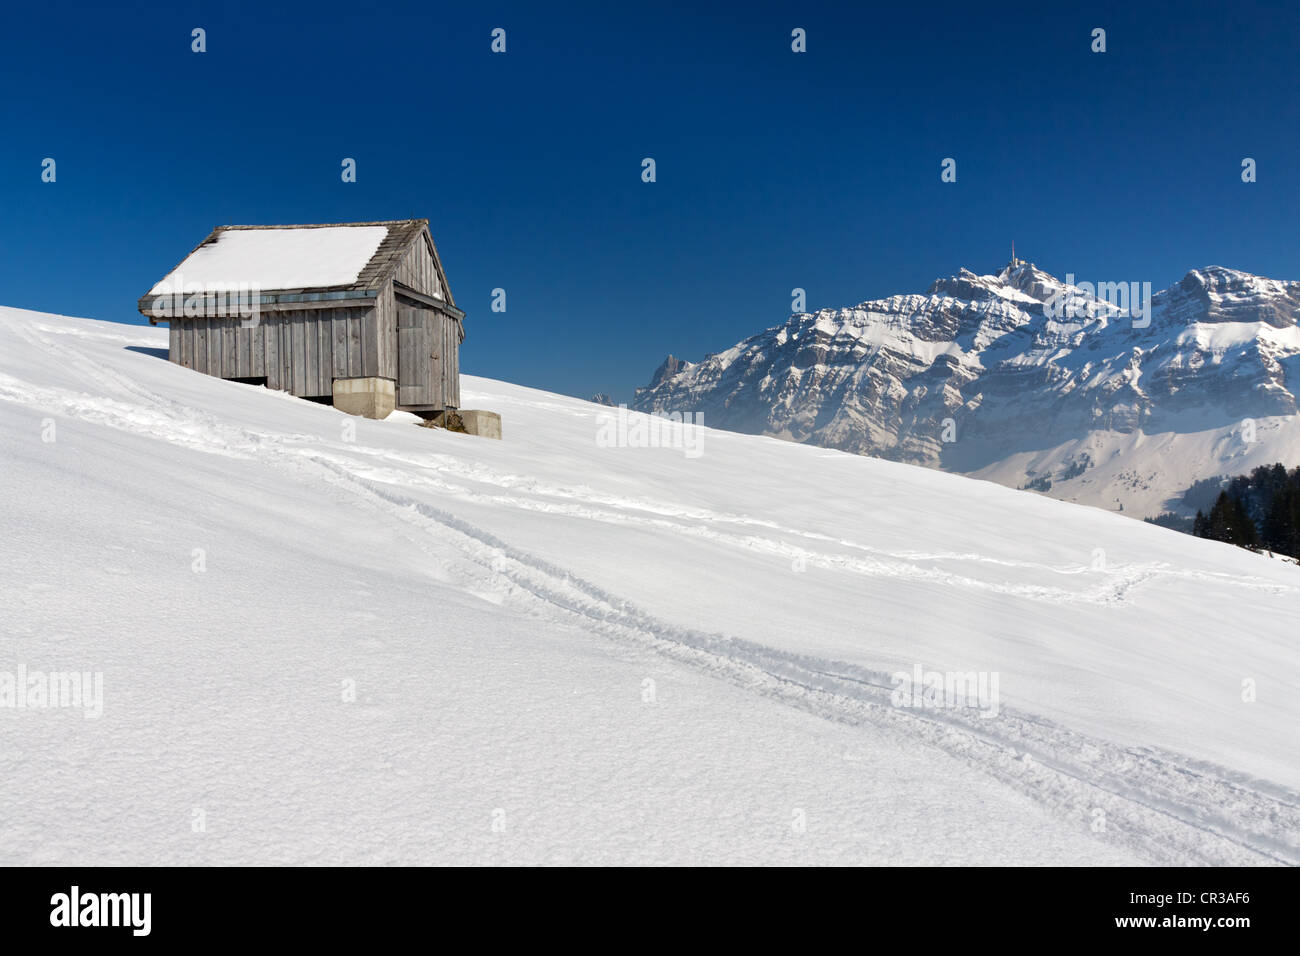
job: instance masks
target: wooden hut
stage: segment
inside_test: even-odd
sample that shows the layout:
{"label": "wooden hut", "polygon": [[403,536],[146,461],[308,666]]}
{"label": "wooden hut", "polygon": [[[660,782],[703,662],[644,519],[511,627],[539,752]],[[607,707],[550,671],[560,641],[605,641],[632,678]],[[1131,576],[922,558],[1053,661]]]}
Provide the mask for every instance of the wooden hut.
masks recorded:
{"label": "wooden hut", "polygon": [[460,408],[458,350],[465,337],[462,312],[456,307],[426,220],[280,226],[220,226],[137,303],[152,324],[169,323],[170,361],[224,379],[267,385],[304,398],[326,400],[351,413],[383,418],[395,408],[424,414]]}

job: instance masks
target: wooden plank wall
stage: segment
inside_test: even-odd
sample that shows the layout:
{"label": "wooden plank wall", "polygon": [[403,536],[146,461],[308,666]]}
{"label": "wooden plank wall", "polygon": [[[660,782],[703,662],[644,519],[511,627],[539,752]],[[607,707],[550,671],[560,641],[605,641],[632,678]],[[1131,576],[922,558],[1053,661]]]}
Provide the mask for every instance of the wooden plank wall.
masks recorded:
{"label": "wooden plank wall", "polygon": [[441,316],[429,309],[403,304],[398,306],[396,335],[399,352],[398,406],[422,406],[443,407],[442,366],[441,354],[442,346],[441,330],[438,323]]}
{"label": "wooden plank wall", "polygon": [[379,293],[376,303],[375,316],[374,340],[377,344],[377,375],[387,378],[398,379],[398,351],[397,318],[398,304],[395,297],[391,279]]}
{"label": "wooden plank wall", "polygon": [[430,347],[430,362],[428,371],[431,402],[439,407],[446,407],[445,400],[445,336],[444,327],[447,319],[441,312],[425,309],[422,310],[429,333]]}
{"label": "wooden plank wall", "polygon": [[[340,307],[264,313],[256,325],[243,324],[239,319],[176,319],[169,330],[170,359],[180,365],[222,378],[266,378],[268,387],[284,390],[301,397],[330,397],[334,378],[376,376],[402,380],[397,404],[460,408],[458,326],[454,320],[437,310],[399,304],[390,280],[380,292],[374,308]],[[436,270],[422,241],[411,250],[423,253],[427,266],[424,281],[437,282]],[[421,329],[420,335],[399,332],[399,313],[404,327]]]}
{"label": "wooden plank wall", "polygon": [[420,235],[399,264],[395,274],[395,280],[430,297],[443,298],[444,294],[433,259],[423,235]]}
{"label": "wooden plank wall", "polygon": [[[264,314],[256,325],[242,324],[238,319],[196,318],[173,321],[169,334],[170,359],[180,365],[221,378],[266,378],[268,387],[284,390],[301,397],[331,396],[333,378],[382,375],[377,310],[351,307],[302,310]],[[396,365],[391,344],[387,345],[387,364]],[[395,368],[388,377],[396,377]]]}
{"label": "wooden plank wall", "polygon": [[397,327],[394,334],[398,349],[398,407],[424,406],[434,408],[460,408],[459,369],[459,324],[440,310],[414,305],[407,299],[399,299],[397,305]]}
{"label": "wooden plank wall", "polygon": [[441,316],[443,337],[443,353],[445,357],[441,372],[443,379],[442,391],[446,408],[460,408],[459,369],[458,355],[459,335],[457,323],[452,319],[444,315]]}

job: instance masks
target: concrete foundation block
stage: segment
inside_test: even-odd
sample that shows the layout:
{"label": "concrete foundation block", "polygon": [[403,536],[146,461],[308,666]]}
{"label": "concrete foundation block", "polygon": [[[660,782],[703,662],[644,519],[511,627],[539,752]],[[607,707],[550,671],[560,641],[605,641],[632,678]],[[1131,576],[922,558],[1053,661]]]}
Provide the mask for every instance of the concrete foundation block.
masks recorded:
{"label": "concrete foundation block", "polygon": [[360,377],[356,378],[335,379],[333,383],[333,406],[346,413],[373,419],[385,419],[396,407],[396,393],[395,382],[391,379],[376,377]]}
{"label": "concrete foundation block", "polygon": [[502,420],[500,414],[485,410],[470,410],[460,409],[458,413],[468,434],[500,440],[502,436]]}

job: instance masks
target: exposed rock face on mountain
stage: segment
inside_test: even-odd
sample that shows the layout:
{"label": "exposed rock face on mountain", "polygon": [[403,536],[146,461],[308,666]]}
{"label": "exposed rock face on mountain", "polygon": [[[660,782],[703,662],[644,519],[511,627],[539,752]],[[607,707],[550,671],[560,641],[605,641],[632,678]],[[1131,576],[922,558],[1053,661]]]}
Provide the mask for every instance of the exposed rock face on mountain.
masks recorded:
{"label": "exposed rock face on mountain", "polygon": [[664,361],[655,371],[652,376],[649,387],[654,388],[684,371],[692,367],[692,363],[679,359],[669,354]]}
{"label": "exposed rock face on mountain", "polygon": [[606,393],[600,392],[602,393],[596,393],[588,400],[593,403],[606,406],[614,406],[615,404],[611,396]]}
{"label": "exposed rock face on mountain", "polygon": [[1024,262],[1015,262],[994,276],[965,271],[935,282],[925,294],[898,295],[848,308],[800,314],[693,365],[670,356],[634,400],[639,411],[702,411],[706,424],[967,473],[1080,501],[1142,514],[1187,510],[1180,494],[1194,482],[1276,460],[1300,465],[1296,394],[1300,381],[1300,282],[1275,281],[1216,266],[1190,272],[1177,284],[1144,300],[1141,288],[1070,285]]}

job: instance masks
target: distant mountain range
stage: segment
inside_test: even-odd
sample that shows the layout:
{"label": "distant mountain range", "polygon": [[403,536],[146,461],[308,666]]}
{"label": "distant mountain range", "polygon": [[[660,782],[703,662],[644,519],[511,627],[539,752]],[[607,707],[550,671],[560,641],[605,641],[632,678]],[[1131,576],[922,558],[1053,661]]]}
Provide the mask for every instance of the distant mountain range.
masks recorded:
{"label": "distant mountain range", "polygon": [[964,473],[1142,517],[1169,511],[1188,516],[1217,492],[1216,478],[1277,461],[1300,465],[1300,418],[1296,415],[1300,372],[1300,282],[1273,280],[1217,266],[1191,271],[1180,282],[1141,301],[1140,289],[1064,281],[1015,259],[997,274],[980,275],[965,269],[918,294],[897,295],[847,308],[801,313],[694,364],[669,356],[634,400],[634,407],[647,412],[700,411],[709,426],[776,437]]}

